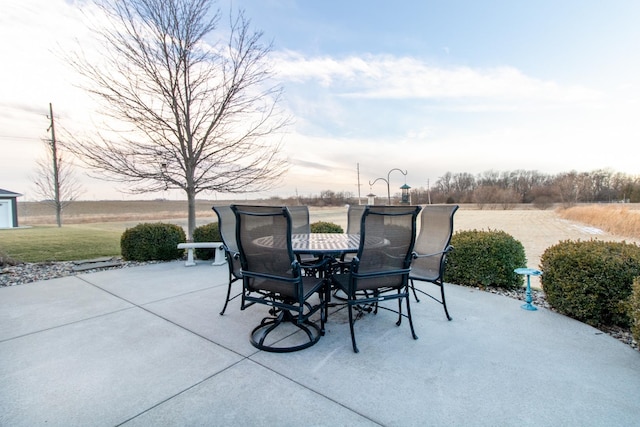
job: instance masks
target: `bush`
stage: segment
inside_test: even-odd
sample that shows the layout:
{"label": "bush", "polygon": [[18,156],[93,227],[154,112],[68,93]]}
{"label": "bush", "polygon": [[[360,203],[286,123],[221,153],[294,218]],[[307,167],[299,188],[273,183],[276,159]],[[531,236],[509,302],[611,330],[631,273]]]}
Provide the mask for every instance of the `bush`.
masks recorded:
{"label": "bush", "polygon": [[631,330],[633,337],[636,341],[640,343],[640,276],[634,279],[632,287],[632,291],[631,296],[629,300],[629,316],[631,320]]}
{"label": "bush", "polygon": [[329,222],[318,221],[314,223],[310,224],[310,229],[312,233],[344,233],[343,228],[339,225]]}
{"label": "bush", "polygon": [[177,245],[185,241],[186,237],[184,230],[180,227],[173,224],[157,223],[143,223],[125,230],[121,237],[121,251],[123,259],[135,261],[162,260],[172,260],[182,257],[185,252],[181,249],[177,249]]}
{"label": "bush", "polygon": [[462,285],[473,286],[479,285],[484,286],[496,286],[508,288],[523,286],[524,278],[513,271],[517,268],[526,267],[526,258],[524,248],[522,244],[504,231],[483,231],[473,230],[458,232],[453,235],[451,243],[454,249],[448,256],[445,272],[445,281]]}
{"label": "bush", "polygon": [[541,258],[541,267],[544,273],[541,280],[548,302],[556,309],[562,313],[593,326],[608,325],[629,326],[630,320],[627,307],[634,279],[640,275],[640,246],[623,242],[592,241],[563,241],[545,250]]}
{"label": "bush", "polygon": [[[193,242],[222,242],[218,224],[216,221],[215,223],[211,223],[195,228],[193,232]],[[195,249],[195,257],[202,260],[212,259],[215,255],[215,249]]]}
{"label": "bush", "polygon": [[19,260],[14,259],[2,251],[0,249],[0,267],[9,266],[14,266],[20,264]]}
{"label": "bush", "polygon": [[553,206],[553,199],[551,196],[541,195],[534,198],[533,202],[533,206],[538,209],[543,210],[549,209],[549,208]]}

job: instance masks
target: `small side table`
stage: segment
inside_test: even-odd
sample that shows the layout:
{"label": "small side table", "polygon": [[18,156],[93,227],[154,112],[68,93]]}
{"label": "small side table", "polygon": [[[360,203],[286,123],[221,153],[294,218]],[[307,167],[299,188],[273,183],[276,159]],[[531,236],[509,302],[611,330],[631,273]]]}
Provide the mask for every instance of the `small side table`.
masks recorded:
{"label": "small side table", "polygon": [[530,276],[538,276],[542,275],[542,272],[538,270],[527,268],[518,268],[513,271],[517,274],[523,275],[527,275],[527,286],[526,291],[525,304],[521,305],[521,308],[527,310],[534,311],[538,308],[531,304],[532,300],[530,284]]}

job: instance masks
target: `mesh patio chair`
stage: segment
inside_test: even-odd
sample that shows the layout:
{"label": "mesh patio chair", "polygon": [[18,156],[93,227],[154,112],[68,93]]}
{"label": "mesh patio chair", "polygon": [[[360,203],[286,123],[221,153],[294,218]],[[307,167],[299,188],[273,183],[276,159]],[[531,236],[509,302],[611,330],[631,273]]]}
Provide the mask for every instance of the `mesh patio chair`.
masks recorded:
{"label": "mesh patio chair", "polygon": [[290,214],[292,223],[292,227],[291,234],[307,234],[311,233],[310,224],[310,216],[308,206],[300,205],[293,206],[286,206]]}
{"label": "mesh patio chair", "polygon": [[[293,206],[286,206],[291,216],[292,224],[292,235],[299,234],[311,234],[310,219],[310,215],[308,206],[302,205],[295,205]],[[302,267],[305,275],[318,275],[318,270],[311,267],[315,265],[321,260],[310,254],[300,254],[296,256]]]}
{"label": "mesh patio chair", "polygon": [[[291,242],[292,221],[287,207],[231,205],[236,217],[236,234],[242,268],[243,288],[241,310],[255,304],[263,304],[270,307],[269,313],[251,333],[250,341],[257,349],[274,352],[288,352],[300,350],[314,345],[324,333],[327,294],[326,279],[302,275],[300,265],[293,252]],[[278,333],[271,334],[286,324],[292,324],[304,334],[297,333],[281,341],[282,335]],[[317,312],[319,313],[320,325],[309,319]]]}
{"label": "mesh patio chair", "polygon": [[229,302],[241,295],[241,291],[231,298],[232,284],[242,278],[241,266],[239,252],[236,237],[236,217],[230,206],[226,206],[213,206],[212,208],[217,215],[220,234],[222,239],[225,253],[229,270],[227,296],[223,308],[219,315],[224,315]]}
{"label": "mesh patio chair", "polygon": [[[454,249],[450,244],[453,231],[453,217],[459,205],[427,205],[422,209],[421,218],[421,228],[415,244],[414,253],[414,258],[411,265],[410,282],[416,301],[420,303],[416,291],[421,293],[442,304],[448,320],[452,320],[446,304],[444,284],[444,276],[447,254]],[[416,281],[432,283],[440,288],[440,299],[415,286]]]}
{"label": "mesh patio chair", "polygon": [[[357,255],[353,258],[347,273],[331,275],[332,283],[346,295],[352,344],[354,352],[359,352],[356,342],[354,327],[355,320],[366,311],[377,313],[378,307],[398,313],[397,325],[400,325],[403,317],[408,318],[413,339],[417,339],[414,329],[410,309],[408,281],[415,239],[416,219],[420,206],[367,206],[362,214],[360,236],[360,245]],[[388,300],[398,300],[398,310],[378,305]],[[402,313],[402,299],[406,301],[407,314]],[[359,313],[354,316],[354,309]]]}
{"label": "mesh patio chair", "polygon": [[347,216],[347,225],[346,234],[359,234],[360,232],[362,213],[364,212],[366,205],[349,205]]}
{"label": "mesh patio chair", "polygon": [[[366,205],[349,205],[347,216],[347,225],[346,234],[360,234],[360,231],[362,215],[365,209]],[[342,272],[347,271],[352,260],[355,256],[355,254],[349,253],[341,255],[340,261],[338,265]]]}

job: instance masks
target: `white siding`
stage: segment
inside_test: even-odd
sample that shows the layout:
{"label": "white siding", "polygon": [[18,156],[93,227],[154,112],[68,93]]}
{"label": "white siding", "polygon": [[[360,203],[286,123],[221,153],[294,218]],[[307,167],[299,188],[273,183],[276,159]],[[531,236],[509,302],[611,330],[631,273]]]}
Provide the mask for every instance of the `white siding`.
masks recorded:
{"label": "white siding", "polygon": [[0,200],[0,228],[6,228],[13,227],[13,219],[12,204],[10,200]]}

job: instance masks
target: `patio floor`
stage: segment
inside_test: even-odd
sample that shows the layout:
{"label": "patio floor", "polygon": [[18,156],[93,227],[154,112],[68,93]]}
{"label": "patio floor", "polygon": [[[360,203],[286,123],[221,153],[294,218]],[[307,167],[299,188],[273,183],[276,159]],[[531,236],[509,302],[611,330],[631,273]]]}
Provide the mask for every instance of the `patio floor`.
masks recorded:
{"label": "patio floor", "polygon": [[273,425],[417,426],[432,425],[492,426],[512,425],[617,426],[640,425],[640,353],[594,328],[545,309],[531,312],[520,309],[521,301],[450,284],[446,289],[452,321],[446,320],[441,306],[427,299],[411,304],[418,340],[412,340],[407,322],[397,328],[395,315],[383,310],[377,315],[367,315],[355,324],[360,353],[353,354],[345,309],[329,316],[325,336],[313,347],[296,353],[276,354],[258,351],[248,343],[249,332],[266,313],[266,308],[254,306],[240,312],[238,299],[231,302],[224,317],[219,315],[226,291],[227,268],[202,261],[188,268],[178,261],[79,275],[0,289],[0,426],[48,426]]}

